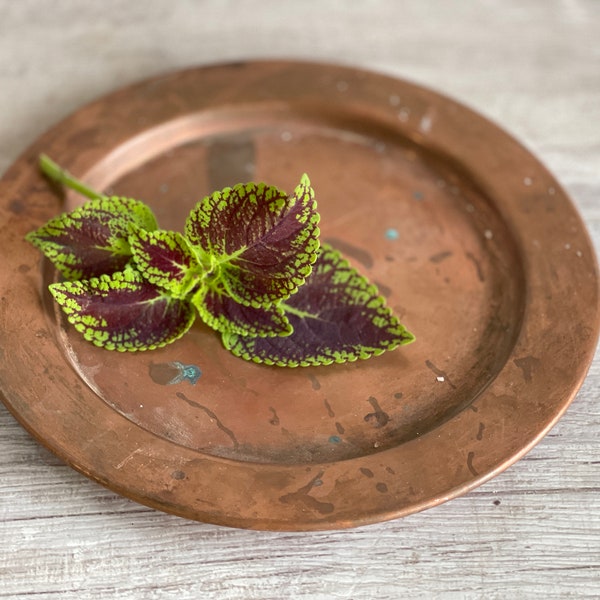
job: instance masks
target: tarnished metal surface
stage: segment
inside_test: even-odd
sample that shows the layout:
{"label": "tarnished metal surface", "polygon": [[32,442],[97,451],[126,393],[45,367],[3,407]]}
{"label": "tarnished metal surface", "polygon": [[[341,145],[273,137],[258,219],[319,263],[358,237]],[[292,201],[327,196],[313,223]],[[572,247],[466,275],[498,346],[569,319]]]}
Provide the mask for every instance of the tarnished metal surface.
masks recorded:
{"label": "tarnished metal surface", "polygon": [[[125,89],[84,108],[46,134],[8,171],[0,183],[1,273],[0,379],[6,405],[33,435],[71,465],[101,483],[140,502],[190,518],[226,525],[268,529],[322,529],[344,527],[401,516],[453,498],[503,470],[536,443],[563,413],[581,383],[593,352],[599,329],[598,282],[594,253],[578,215],[556,181],[524,148],[488,121],[446,98],[410,84],[363,71],[326,65],[278,62],[228,65],[177,73]],[[291,191],[304,171],[308,173],[317,194],[323,238],[344,252],[351,262],[377,284],[403,322],[417,337],[415,344],[364,362],[316,368],[280,369],[247,363],[223,351],[218,337],[199,324],[179,342],[151,353],[119,354],[91,347],[63,323],[44,289],[54,274],[22,236],[55,214],[82,201],[72,194],[62,200],[40,176],[34,164],[42,151],[94,187],[140,198],[153,206],[162,227],[179,229],[194,202],[214,189],[246,180],[263,180]]]}

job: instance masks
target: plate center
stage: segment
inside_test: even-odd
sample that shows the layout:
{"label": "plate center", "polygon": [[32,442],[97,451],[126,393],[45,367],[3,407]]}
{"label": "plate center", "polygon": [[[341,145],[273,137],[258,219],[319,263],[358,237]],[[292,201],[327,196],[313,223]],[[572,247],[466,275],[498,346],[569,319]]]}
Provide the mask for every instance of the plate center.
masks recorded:
{"label": "plate center", "polygon": [[320,211],[322,238],[343,252],[357,269],[374,281],[400,319],[418,338],[414,344],[366,361],[325,367],[286,369],[248,363],[225,352],[217,335],[198,321],[191,332],[177,342],[158,351],[120,354],[94,348],[60,319],[64,349],[85,382],[105,402],[145,430],[199,452],[240,461],[292,464],[345,460],[397,446],[424,435],[469,405],[503,367],[519,330],[523,304],[523,275],[511,235],[489,199],[464,175],[443,158],[402,137],[399,132],[365,124],[356,127],[327,118],[288,117],[262,121],[239,119],[235,126],[214,120],[193,130],[183,144],[178,141],[112,179],[100,169],[95,177],[108,183],[109,191],[142,199],[152,206],[162,228],[182,230],[187,213],[202,196],[227,185],[258,179],[292,192],[304,171],[311,177]]}

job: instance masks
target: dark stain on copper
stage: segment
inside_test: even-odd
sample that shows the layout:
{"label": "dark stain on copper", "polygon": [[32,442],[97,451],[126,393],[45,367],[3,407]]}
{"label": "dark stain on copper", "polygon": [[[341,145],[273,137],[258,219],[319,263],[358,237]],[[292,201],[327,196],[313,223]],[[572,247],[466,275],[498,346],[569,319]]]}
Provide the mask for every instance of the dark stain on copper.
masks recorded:
{"label": "dark stain on copper", "polygon": [[175,377],[179,376],[180,370],[171,363],[151,363],[149,366],[149,375],[154,382],[160,385],[169,385]]}
{"label": "dark stain on copper", "polygon": [[364,417],[364,421],[376,428],[380,428],[385,426],[389,421],[389,415],[381,409],[380,405],[375,397],[371,396],[368,400],[372,406],[374,410],[374,412],[369,413]]}
{"label": "dark stain on copper", "polygon": [[540,360],[532,356],[528,356],[521,358],[513,360],[514,364],[522,371],[523,377],[526,383],[530,383],[532,379],[532,375],[535,370],[540,364]]}
{"label": "dark stain on copper", "polygon": [[253,180],[255,160],[255,148],[254,143],[250,137],[238,135],[211,141],[207,149],[207,166],[210,185],[210,189],[217,190],[243,182]]}
{"label": "dark stain on copper", "polygon": [[373,478],[374,476],[374,474],[370,469],[366,468],[360,468],[360,472],[365,476],[369,478]]}
{"label": "dark stain on copper", "polygon": [[400,399],[403,397],[403,393],[401,392],[398,392],[394,393],[394,398],[399,400]]}
{"label": "dark stain on copper", "polygon": [[482,422],[480,422],[478,431],[476,435],[476,439],[480,442],[483,438],[483,433],[485,428],[485,424]]}
{"label": "dark stain on copper", "polygon": [[391,288],[384,284],[378,281],[374,281],[374,283],[377,287],[380,294],[386,298],[389,298],[392,293],[392,292]]}
{"label": "dark stain on copper", "polygon": [[380,493],[387,493],[388,491],[388,487],[385,483],[381,482],[378,482],[375,487]]}
{"label": "dark stain on copper", "polygon": [[309,378],[311,382],[312,389],[316,391],[320,389],[321,385],[318,379],[317,378],[314,374],[309,374]]}
{"label": "dark stain on copper", "polygon": [[473,465],[473,461],[475,456],[475,453],[471,451],[471,452],[468,453],[467,460],[467,466],[472,475],[477,476],[479,475],[477,471],[474,467]]}
{"label": "dark stain on copper", "polygon": [[284,495],[279,498],[279,502],[286,504],[295,503],[299,503],[304,505],[308,508],[322,514],[331,514],[334,510],[334,506],[332,503],[322,502],[309,495],[313,487],[322,485],[322,477],[324,472],[320,471],[315,477],[304,486],[299,489],[295,492],[289,493]]}
{"label": "dark stain on copper", "polygon": [[474,254],[470,252],[465,253],[466,258],[470,260],[474,265],[476,270],[477,276],[480,282],[485,282],[485,277],[480,262]]}
{"label": "dark stain on copper", "polygon": [[180,470],[176,470],[171,473],[171,477],[176,480],[182,480],[186,478],[185,472],[184,472]]}
{"label": "dark stain on copper", "polygon": [[9,207],[10,211],[15,214],[18,215],[22,214],[25,210],[25,205],[19,200],[12,200],[14,201],[10,202]]}
{"label": "dark stain on copper", "polygon": [[335,418],[335,414],[332,408],[327,399],[324,399],[324,405],[327,411],[329,417],[333,418],[334,416]]}
{"label": "dark stain on copper", "polygon": [[443,251],[431,256],[429,259],[429,261],[435,264],[437,264],[452,256],[454,252],[448,251]]}
{"label": "dark stain on copper", "polygon": [[239,443],[233,431],[226,427],[215,413],[210,409],[190,399],[184,394],[180,392],[176,392],[176,396],[187,403],[192,407],[197,408],[205,412],[216,424],[218,428],[230,438],[233,443],[235,448],[239,448]]}
{"label": "dark stain on copper", "polygon": [[452,389],[456,389],[456,386],[449,377],[446,372],[436,367],[430,360],[426,360],[425,363],[428,368],[438,377],[442,377],[444,382],[448,383]]}
{"label": "dark stain on copper", "polygon": [[389,473],[393,475],[395,475],[395,473],[394,469],[389,466],[387,466],[385,470]]}
{"label": "dark stain on copper", "polygon": [[343,435],[345,433],[345,429],[340,422],[336,422],[335,425],[337,432],[341,435]]}
{"label": "dark stain on copper", "polygon": [[[237,70],[242,70],[248,68],[248,63],[241,61],[233,61],[231,62],[225,63],[221,66],[226,69]],[[209,65],[206,69],[216,69],[220,68],[219,65]]]}
{"label": "dark stain on copper", "polygon": [[269,419],[269,423],[274,426],[275,426],[279,425],[280,421],[276,411],[273,407],[269,407],[270,412],[272,413],[272,417]]}
{"label": "dark stain on copper", "polygon": [[374,261],[370,253],[365,250],[338,238],[331,237],[326,239],[325,241],[333,246],[347,256],[353,258],[367,268],[372,268]]}

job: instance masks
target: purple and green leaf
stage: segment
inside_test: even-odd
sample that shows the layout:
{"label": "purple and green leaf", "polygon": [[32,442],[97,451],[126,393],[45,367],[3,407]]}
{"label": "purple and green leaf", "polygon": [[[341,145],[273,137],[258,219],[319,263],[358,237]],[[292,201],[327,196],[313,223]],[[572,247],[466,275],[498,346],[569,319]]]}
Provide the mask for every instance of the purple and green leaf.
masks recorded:
{"label": "purple and green leaf", "polygon": [[375,286],[370,283],[344,260],[340,253],[327,245],[323,245],[311,275],[297,293],[281,304],[293,328],[293,333],[286,338],[272,337],[267,338],[243,336],[227,331],[222,334],[224,345],[237,356],[256,362],[289,367],[332,364],[369,358],[413,341],[414,337],[394,316]]}
{"label": "purple and green leaf", "polygon": [[269,305],[256,307],[241,304],[225,293],[218,286],[202,286],[194,296],[192,300],[202,320],[210,327],[220,332],[230,332],[245,336],[271,337],[276,336],[288,336],[293,331],[290,323],[280,305],[276,303]]}
{"label": "purple and green leaf", "polygon": [[197,250],[201,261],[209,273],[230,296],[242,304],[255,307],[266,306],[288,297],[299,288],[310,274],[319,249],[318,215],[313,190],[306,174],[291,196],[274,187],[261,183],[242,184],[216,192],[200,201],[186,220],[185,236]]}
{"label": "purple and green leaf", "polygon": [[161,347],[181,337],[193,324],[197,312],[189,301],[177,299],[145,280],[134,269],[128,268],[123,271],[82,281],[53,283],[49,286],[52,294],[67,316],[70,323],[89,341],[106,349],[122,351],[149,350]]}
{"label": "purple and green leaf", "polygon": [[128,198],[114,197],[100,197],[89,201],[69,213],[56,217],[37,230],[27,234],[26,239],[43,252],[65,278],[69,280],[85,279],[122,270],[131,258],[131,251],[128,241],[132,226],[151,231],[157,228],[156,220],[151,210],[142,202]]}
{"label": "purple and green leaf", "polygon": [[185,298],[193,289],[198,282],[203,270],[194,252],[185,238],[180,233],[164,230],[148,231],[144,229],[138,229],[129,236],[129,242],[135,264],[145,279],[151,283],[170,292],[175,298]]}

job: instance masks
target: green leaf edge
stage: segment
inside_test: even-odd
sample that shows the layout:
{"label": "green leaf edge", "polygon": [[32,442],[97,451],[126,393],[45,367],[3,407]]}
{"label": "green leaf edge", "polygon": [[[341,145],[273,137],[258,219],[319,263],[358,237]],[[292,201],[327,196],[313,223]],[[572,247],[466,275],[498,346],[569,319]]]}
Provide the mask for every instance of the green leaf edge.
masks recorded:
{"label": "green leaf edge", "polygon": [[[134,227],[135,230],[129,235],[128,240],[134,264],[138,271],[145,280],[168,292],[175,298],[183,299],[190,295],[194,287],[198,283],[198,278],[202,275],[203,269],[191,245],[183,235],[175,231],[159,229],[151,231]],[[185,267],[186,274],[179,282],[173,279],[165,272],[157,273],[148,263],[143,252],[138,250],[139,240],[146,241],[150,238],[170,242],[178,245],[180,250],[192,260],[193,266]]]}
{"label": "green leaf edge", "polygon": [[[121,245],[120,252],[113,252],[113,255],[131,256],[128,238],[131,227],[137,227],[152,231],[156,230],[158,226],[156,218],[150,207],[141,201],[123,196],[101,196],[87,201],[71,211],[65,212],[52,218],[35,230],[29,232],[24,236],[25,240],[41,251],[44,256],[48,259],[64,278],[70,281],[74,281],[80,278],[67,260],[60,260],[77,255],[64,253],[63,246],[51,240],[40,239],[53,235],[47,231],[53,229],[64,231],[68,226],[68,222],[84,218],[91,218],[96,210],[113,214],[111,222],[123,224],[123,228],[126,232],[119,238],[113,240],[114,246]],[[93,213],[88,216],[83,214],[87,212]],[[130,217],[137,216],[135,220]]]}
{"label": "green leaf edge", "polygon": [[[273,309],[277,314],[277,316],[282,318],[282,328],[278,330],[276,329],[267,329],[254,331],[249,328],[245,328],[234,324],[230,327],[223,326],[217,317],[216,319],[205,307],[205,305],[197,300],[204,293],[211,291],[206,288],[201,288],[192,298],[192,303],[195,307],[202,321],[210,328],[222,334],[229,332],[242,336],[259,337],[286,337],[292,334],[293,329],[282,307],[277,303],[267,306],[250,306],[237,303],[244,307],[268,310]],[[233,322],[228,320],[229,324]]]}
{"label": "green leaf edge", "polygon": [[373,348],[365,346],[358,347],[355,353],[339,352],[340,356],[335,358],[314,356],[310,357],[303,361],[276,361],[247,353],[242,353],[234,347],[238,336],[235,332],[228,331],[222,332],[222,340],[224,347],[235,356],[250,362],[272,366],[294,368],[298,367],[325,366],[333,364],[341,364],[363,360],[382,355],[383,353],[414,342],[416,338],[399,320],[388,305],[384,296],[380,293],[376,284],[369,281],[367,277],[358,272],[343,255],[328,244],[321,244],[321,252],[335,252],[342,258],[338,266],[352,269],[367,283],[365,291],[373,296],[369,303],[375,302],[380,303],[380,308],[386,312],[390,322],[390,326],[397,329],[398,340],[389,342],[388,346],[381,348]]}
{"label": "green leaf edge", "polygon": [[[110,274],[106,274],[86,280],[57,282],[49,284],[48,288],[54,299],[65,315],[68,321],[85,340],[105,350],[123,352],[140,352],[158,349],[173,343],[185,335],[193,325],[197,315],[195,310],[190,311],[191,315],[186,327],[176,335],[156,344],[146,345],[141,345],[137,347],[124,347],[110,342],[109,344],[93,336],[95,330],[86,328],[84,324],[74,316],[76,310],[71,310],[60,297],[64,289],[79,288],[93,281],[103,281],[109,284],[116,282],[121,278],[127,280],[134,281],[136,276],[140,276],[139,272],[132,268]],[[173,297],[166,293],[163,293],[163,297]]]}

